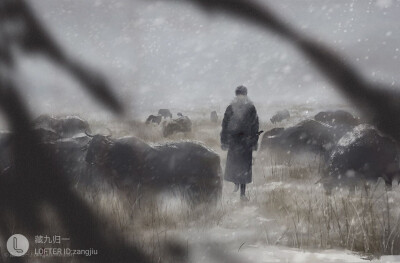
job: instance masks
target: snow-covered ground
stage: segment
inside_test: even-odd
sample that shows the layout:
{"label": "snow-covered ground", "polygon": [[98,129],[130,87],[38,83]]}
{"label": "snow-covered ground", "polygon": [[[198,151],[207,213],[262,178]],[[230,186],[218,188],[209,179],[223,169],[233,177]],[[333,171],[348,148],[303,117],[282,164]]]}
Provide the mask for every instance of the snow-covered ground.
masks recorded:
{"label": "snow-covered ground", "polygon": [[229,210],[218,225],[208,228],[200,228],[193,227],[171,231],[178,236],[178,239],[188,244],[188,252],[189,258],[188,262],[204,263],[219,262],[245,263],[280,262],[295,262],[300,263],[323,262],[400,262],[400,256],[383,256],[379,259],[367,259],[366,257],[348,250],[340,249],[297,249],[275,244],[280,240],[271,240],[267,233],[275,232],[273,230],[279,223],[261,212],[259,206],[249,203],[240,203],[236,195],[230,193],[225,197],[234,199]]}

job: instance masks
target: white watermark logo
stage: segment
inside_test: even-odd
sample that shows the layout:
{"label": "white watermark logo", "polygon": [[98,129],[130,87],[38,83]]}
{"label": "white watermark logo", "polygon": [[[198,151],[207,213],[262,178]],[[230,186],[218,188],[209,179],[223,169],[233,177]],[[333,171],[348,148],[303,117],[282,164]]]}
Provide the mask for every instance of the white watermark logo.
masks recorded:
{"label": "white watermark logo", "polygon": [[8,239],[7,244],[7,249],[9,253],[13,256],[19,257],[25,255],[27,252],[29,248],[29,242],[27,238],[23,235],[19,234],[14,234]]}

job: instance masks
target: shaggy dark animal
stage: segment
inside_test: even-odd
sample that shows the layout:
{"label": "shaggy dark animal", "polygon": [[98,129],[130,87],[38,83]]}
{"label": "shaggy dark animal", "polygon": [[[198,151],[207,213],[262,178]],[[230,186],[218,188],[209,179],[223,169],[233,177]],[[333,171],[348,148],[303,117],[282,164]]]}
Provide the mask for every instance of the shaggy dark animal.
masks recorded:
{"label": "shaggy dark animal", "polygon": [[266,132],[262,138],[261,147],[262,150],[266,149],[277,150],[290,153],[309,152],[319,154],[324,154],[333,147],[338,139],[335,137],[335,131],[331,126],[312,120],[305,120],[294,126],[286,129],[281,128],[277,128]]}
{"label": "shaggy dark animal", "polygon": [[62,138],[61,137],[60,134],[56,133],[54,130],[50,129],[42,128],[40,127],[35,129],[35,130],[39,135],[40,139],[44,142],[52,142]]}
{"label": "shaggy dark animal", "polygon": [[216,200],[220,196],[222,187],[221,176],[220,158],[216,153],[197,143],[191,142],[178,142],[155,146],[153,147],[135,137],[127,137],[114,140],[108,137],[99,135],[95,135],[92,139],[89,145],[85,161],[108,171],[115,176],[116,185],[131,187],[135,185],[141,185],[157,192],[168,190],[179,189],[189,196],[192,202]]}
{"label": "shaggy dark animal", "polygon": [[290,114],[288,110],[277,111],[271,118],[270,121],[274,124],[280,122],[284,120],[288,120],[290,118]]}
{"label": "shaggy dark animal", "polygon": [[[93,184],[93,182],[88,182],[85,158],[87,146],[90,138],[84,135],[80,137],[60,139],[56,134],[48,130],[39,128],[34,130],[39,135],[40,143],[44,150],[44,157],[48,160],[54,162],[63,169],[65,177],[74,185],[84,181],[88,184]],[[12,147],[15,136],[11,133],[0,133],[0,172],[8,170],[14,166],[14,158],[15,160],[14,152]]]}
{"label": "shaggy dark animal", "polygon": [[67,138],[58,140],[52,143],[47,143],[45,146],[54,150],[49,153],[56,153],[47,157],[60,165],[59,166],[63,169],[67,179],[71,182],[72,185],[78,186],[92,187],[97,186],[97,183],[100,182],[98,176],[95,181],[90,171],[90,167],[85,161],[86,151],[88,147],[88,143],[90,142],[90,137],[86,136],[83,136],[75,138]]}
{"label": "shaggy dark animal", "polygon": [[[0,132],[0,173],[5,170],[7,169],[12,165],[14,157],[14,151],[12,150],[12,146],[15,141],[14,142],[15,139],[13,133],[9,132]],[[49,130],[41,128],[39,128],[35,129],[36,134],[37,133],[41,143],[45,143],[50,142],[52,143],[60,138],[54,131]]]}
{"label": "shaggy dark animal", "polygon": [[340,139],[330,156],[327,167],[327,172],[326,177],[322,179],[324,186],[329,193],[333,187],[350,186],[352,191],[357,184],[371,181],[376,182],[379,177],[383,178],[387,185],[391,185],[393,180],[399,173],[399,159],[398,150],[394,141],[388,137],[383,135],[372,126],[364,125],[359,125]]}
{"label": "shaggy dark animal", "polygon": [[159,125],[160,124],[162,120],[162,116],[160,115],[150,115],[146,120],[145,124],[146,122],[146,124],[155,123]]}
{"label": "shaggy dark animal", "polygon": [[163,129],[163,136],[166,137],[167,137],[175,133],[180,132],[186,133],[187,132],[191,132],[192,127],[192,123],[190,119],[186,116],[182,116],[178,118],[164,124]]}
{"label": "shaggy dark animal", "polygon": [[172,114],[170,110],[168,109],[159,109],[158,114],[159,115],[160,115],[164,118],[172,118]]}
{"label": "shaggy dark animal", "polygon": [[320,112],[314,116],[314,119],[319,122],[327,124],[334,127],[342,128],[346,128],[349,130],[351,130],[360,123],[360,120],[352,115],[352,114],[346,111],[342,110],[339,110],[335,111],[328,111]]}
{"label": "shaggy dark animal", "polygon": [[54,117],[47,115],[41,115],[33,121],[33,127],[37,129],[41,128],[47,130],[52,131],[59,135],[60,137],[65,138],[71,137],[77,134],[82,133],[86,131],[90,131],[90,127],[87,121],[83,120],[76,116],[59,117],[59,118]]}

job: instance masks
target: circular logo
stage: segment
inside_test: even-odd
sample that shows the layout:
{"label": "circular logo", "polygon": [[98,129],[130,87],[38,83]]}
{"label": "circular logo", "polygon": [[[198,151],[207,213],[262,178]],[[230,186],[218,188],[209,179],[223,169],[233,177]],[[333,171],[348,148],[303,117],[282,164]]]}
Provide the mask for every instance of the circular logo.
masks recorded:
{"label": "circular logo", "polygon": [[10,254],[14,256],[19,257],[25,255],[29,248],[29,242],[27,238],[23,235],[19,234],[14,234],[8,239],[7,244],[7,249]]}

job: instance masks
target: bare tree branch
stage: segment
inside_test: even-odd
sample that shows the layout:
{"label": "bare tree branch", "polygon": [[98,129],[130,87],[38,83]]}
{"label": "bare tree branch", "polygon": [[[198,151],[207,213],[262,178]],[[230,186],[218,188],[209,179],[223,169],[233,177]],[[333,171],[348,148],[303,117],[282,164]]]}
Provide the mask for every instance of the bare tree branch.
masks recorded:
{"label": "bare tree branch", "polygon": [[8,46],[5,51],[0,47],[0,59],[4,60],[8,60],[10,65],[12,58],[10,50],[10,47],[17,47],[26,52],[41,53],[57,63],[60,67],[64,69],[82,84],[82,87],[88,91],[94,98],[117,114],[122,114],[124,110],[121,104],[105,79],[98,73],[85,67],[67,56],[52,37],[48,33],[40,22],[36,17],[29,5],[23,0],[1,0],[3,1],[0,5],[0,23],[14,23],[20,27],[21,32],[13,32],[7,35]]}

